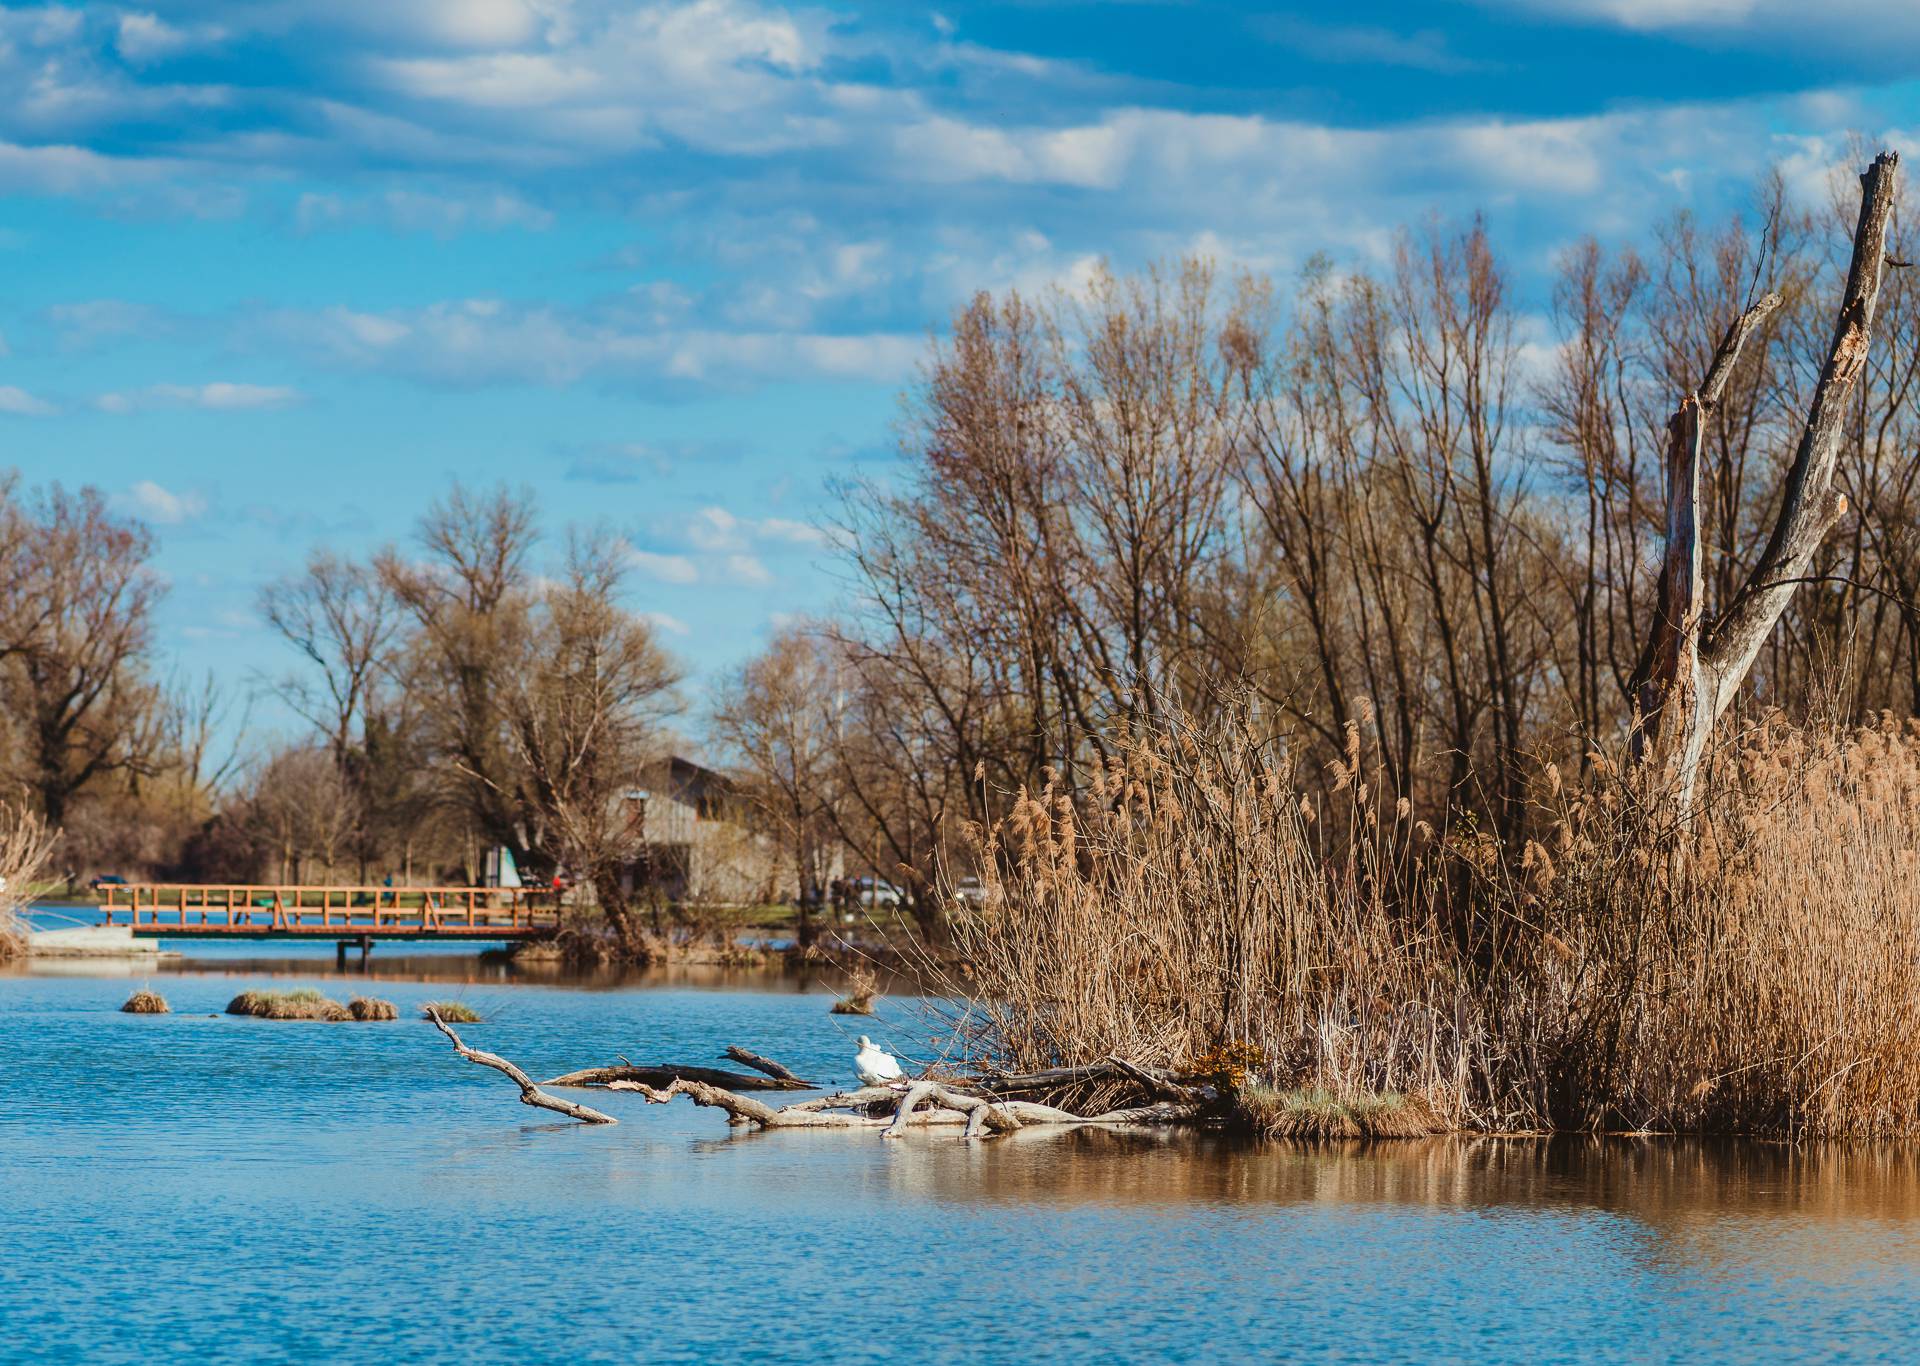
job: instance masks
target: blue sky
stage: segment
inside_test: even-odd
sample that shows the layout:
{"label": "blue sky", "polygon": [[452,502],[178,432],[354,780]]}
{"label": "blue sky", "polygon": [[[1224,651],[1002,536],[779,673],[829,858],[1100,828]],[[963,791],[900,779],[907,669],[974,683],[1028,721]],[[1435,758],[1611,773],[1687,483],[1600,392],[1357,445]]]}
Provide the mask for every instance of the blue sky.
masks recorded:
{"label": "blue sky", "polygon": [[787,6],[743,0],[610,4],[580,0],[210,0],[196,4],[0,8],[0,461],[33,482],[92,483],[155,525],[169,591],[158,636],[167,667],[214,668],[239,685],[287,666],[254,612],[260,584],[297,567],[316,543],[359,554],[398,540],[449,479],[529,486],[552,525],[604,520],[632,544],[635,601],[701,679],[746,657],[783,618],[829,609],[841,589],[814,530],[834,478],[889,475],[899,396],[933,332],[974,289],[1069,287],[1101,255],[1123,268],[1189,249],[1287,276],[1319,250],[1360,266],[1380,259],[1398,224],[1483,210],[1516,270],[1524,306],[1542,312],[1553,254],[1582,233],[1628,241],[1679,207],[1716,215],[1740,205],[1770,164],[1804,195],[1820,195],[1852,129],[1909,151],[1920,122],[1920,6],[1905,0],[1444,0],[1247,7],[1213,2]]}

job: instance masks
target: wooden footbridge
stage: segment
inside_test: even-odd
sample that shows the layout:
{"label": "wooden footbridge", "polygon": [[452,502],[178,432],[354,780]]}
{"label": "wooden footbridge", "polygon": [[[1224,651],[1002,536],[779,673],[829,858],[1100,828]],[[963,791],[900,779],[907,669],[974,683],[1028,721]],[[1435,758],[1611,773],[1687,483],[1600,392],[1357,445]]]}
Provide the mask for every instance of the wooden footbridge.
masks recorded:
{"label": "wooden footbridge", "polygon": [[103,887],[103,924],[130,928],[136,938],[189,938],[279,940],[336,940],[342,963],[349,946],[358,945],[364,956],[376,940],[515,941],[543,937],[558,928],[560,913],[555,894],[541,889],[474,887],[315,886],[295,885],[111,884]]}

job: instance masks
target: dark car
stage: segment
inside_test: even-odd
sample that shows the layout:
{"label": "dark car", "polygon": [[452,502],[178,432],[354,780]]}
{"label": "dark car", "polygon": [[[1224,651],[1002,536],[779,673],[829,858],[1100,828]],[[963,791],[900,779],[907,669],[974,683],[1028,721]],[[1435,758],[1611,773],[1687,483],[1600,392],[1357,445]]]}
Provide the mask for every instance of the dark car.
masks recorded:
{"label": "dark car", "polygon": [[106,887],[127,885],[127,880],[120,875],[108,874],[102,874],[94,877],[89,884],[90,889],[98,891]]}

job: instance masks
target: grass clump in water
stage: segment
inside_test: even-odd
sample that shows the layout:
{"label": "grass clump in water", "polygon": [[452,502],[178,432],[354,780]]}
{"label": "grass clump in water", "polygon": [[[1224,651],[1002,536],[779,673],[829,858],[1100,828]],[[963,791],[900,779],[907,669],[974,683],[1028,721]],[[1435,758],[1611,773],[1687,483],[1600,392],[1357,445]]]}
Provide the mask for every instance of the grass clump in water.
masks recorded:
{"label": "grass clump in water", "polygon": [[384,999],[355,996],[348,1003],[347,1009],[355,1021],[390,1021],[399,1019],[399,1012],[395,1003]]}
{"label": "grass clump in water", "polygon": [[467,1024],[481,1022],[482,1018],[478,1012],[463,1003],[455,1001],[436,1001],[425,1003],[422,1008],[423,1017],[429,1012],[437,1015],[444,1022],[455,1024]]}
{"label": "grass clump in water", "polygon": [[852,974],[846,993],[829,1008],[831,1014],[870,1016],[874,1013],[874,1004],[879,994],[873,973],[865,969],[859,969]]}
{"label": "grass clump in water", "polygon": [[1430,1106],[1418,1098],[1389,1092],[1340,1095],[1317,1087],[1283,1091],[1257,1084],[1235,1093],[1233,1118],[1251,1132],[1262,1137],[1304,1139],[1393,1138],[1427,1137],[1444,1129]]}
{"label": "grass clump in water", "polygon": [[288,991],[246,991],[233,998],[226,1009],[228,1014],[278,1020],[346,1021],[354,1018],[347,1008],[316,990],[308,988]]}
{"label": "grass clump in water", "polygon": [[134,992],[121,1007],[122,1013],[147,1014],[163,1014],[170,1013],[170,1006],[164,996],[149,989],[142,989]]}

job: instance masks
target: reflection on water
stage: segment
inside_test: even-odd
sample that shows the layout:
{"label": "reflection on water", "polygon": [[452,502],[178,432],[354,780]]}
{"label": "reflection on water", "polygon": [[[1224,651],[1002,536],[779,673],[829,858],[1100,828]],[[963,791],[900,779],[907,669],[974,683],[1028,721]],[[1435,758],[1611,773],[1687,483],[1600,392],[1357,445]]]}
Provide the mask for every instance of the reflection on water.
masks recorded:
{"label": "reflection on water", "polygon": [[[237,977],[265,971],[228,960],[160,980],[176,1015],[121,1017],[126,981],[12,976],[0,989],[0,1357],[58,1351],[81,1358],[866,1360],[928,1350],[963,1360],[1444,1359],[1907,1358],[1920,1343],[1911,1307],[1920,1284],[1920,1155],[1908,1148],[1852,1149],[1634,1141],[1437,1140],[1393,1145],[1259,1146],[1183,1134],[1032,1131],[983,1145],[935,1131],[888,1143],[866,1133],[729,1131],[718,1113],[596,1094],[624,1122],[610,1129],[544,1122],[496,1075],[463,1063],[421,1022],[328,1026],[219,1016]],[[479,977],[454,989],[489,1018],[468,1037],[545,1075],[626,1055],[701,1061],[743,1042],[828,1083],[848,1080],[855,1031],[913,1052],[922,1028],[910,1002],[883,1002],[878,1020],[846,1022],[825,1014],[830,996],[777,974],[754,990],[711,969],[620,988],[538,987]],[[409,1013],[450,981],[438,963],[376,981]],[[343,994],[330,962],[295,961],[275,972]]]}

